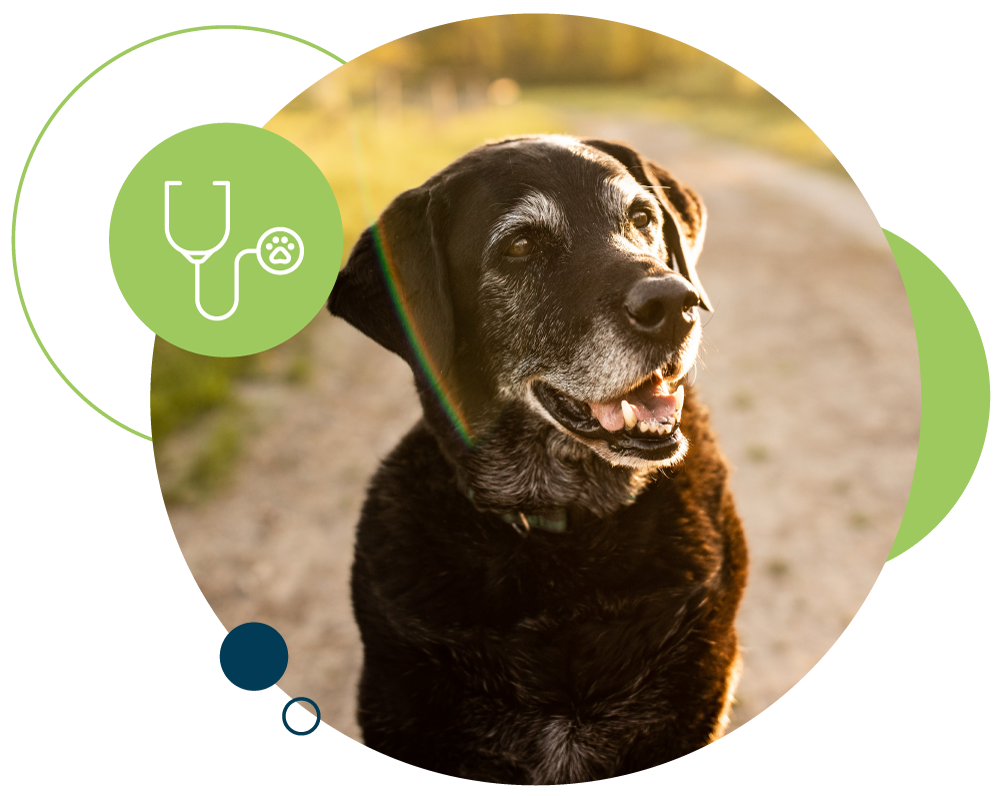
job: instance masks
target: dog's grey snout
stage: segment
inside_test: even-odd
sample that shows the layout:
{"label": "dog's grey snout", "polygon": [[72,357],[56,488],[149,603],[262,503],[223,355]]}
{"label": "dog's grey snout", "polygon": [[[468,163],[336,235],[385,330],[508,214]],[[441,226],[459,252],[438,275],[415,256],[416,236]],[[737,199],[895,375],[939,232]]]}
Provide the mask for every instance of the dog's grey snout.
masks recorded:
{"label": "dog's grey snout", "polygon": [[659,277],[646,277],[633,285],[626,295],[625,304],[626,313],[632,326],[643,335],[659,341],[680,341],[694,325],[696,308],[700,296],[687,281],[675,275]]}

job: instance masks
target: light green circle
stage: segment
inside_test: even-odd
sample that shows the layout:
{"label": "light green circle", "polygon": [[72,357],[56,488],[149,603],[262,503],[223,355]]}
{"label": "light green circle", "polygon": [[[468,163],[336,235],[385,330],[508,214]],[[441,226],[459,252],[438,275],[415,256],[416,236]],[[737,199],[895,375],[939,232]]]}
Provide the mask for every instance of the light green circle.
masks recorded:
{"label": "light green circle", "polygon": [[203,355],[226,357],[254,354],[280,344],[300,331],[317,313],[329,295],[339,269],[344,240],[337,201],[325,177],[308,156],[286,139],[260,128],[237,124],[213,124],[188,129],[155,146],[132,170],[117,197],[111,219],[110,252],[116,280],[129,306],[151,330],[176,346]]}

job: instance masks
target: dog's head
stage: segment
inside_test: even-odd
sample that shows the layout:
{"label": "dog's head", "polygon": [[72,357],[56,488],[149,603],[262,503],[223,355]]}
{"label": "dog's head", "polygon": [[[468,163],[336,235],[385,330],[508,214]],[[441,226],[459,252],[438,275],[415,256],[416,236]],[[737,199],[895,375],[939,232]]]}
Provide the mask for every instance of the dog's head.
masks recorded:
{"label": "dog's head", "polygon": [[335,285],[328,307],[376,341],[406,359],[414,370],[426,413],[439,434],[458,434],[474,445],[501,422],[510,427],[511,405],[543,420],[613,464],[641,467],[672,465],[681,459],[687,444],[679,428],[685,375],[695,362],[701,334],[699,307],[712,309],[695,271],[705,231],[705,211],[699,196],[625,144],[554,136],[508,139],[474,149],[419,187],[399,195],[358,242]]}

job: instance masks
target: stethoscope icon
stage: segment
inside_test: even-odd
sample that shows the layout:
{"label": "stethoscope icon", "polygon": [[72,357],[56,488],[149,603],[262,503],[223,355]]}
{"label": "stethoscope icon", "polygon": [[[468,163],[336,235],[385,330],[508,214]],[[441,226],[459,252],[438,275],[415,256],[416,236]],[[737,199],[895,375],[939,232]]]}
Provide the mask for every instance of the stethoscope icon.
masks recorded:
{"label": "stethoscope icon", "polygon": [[[182,185],[182,181],[164,181],[164,227],[167,240],[171,246],[195,266],[195,305],[201,316],[212,321],[223,321],[234,315],[239,303],[239,264],[242,257],[251,253],[256,254],[258,262],[265,271],[280,276],[290,274],[300,266],[304,257],[304,247],[301,237],[289,227],[273,227],[262,234],[255,248],[242,250],[236,256],[234,262],[234,302],[230,310],[222,315],[216,316],[205,311],[201,304],[200,277],[200,268],[211,256],[225,245],[230,233],[230,181],[213,181],[212,185],[225,187],[225,231],[219,243],[207,250],[186,250],[174,241],[170,231],[170,186]],[[289,266],[284,268],[274,268],[275,265]]]}

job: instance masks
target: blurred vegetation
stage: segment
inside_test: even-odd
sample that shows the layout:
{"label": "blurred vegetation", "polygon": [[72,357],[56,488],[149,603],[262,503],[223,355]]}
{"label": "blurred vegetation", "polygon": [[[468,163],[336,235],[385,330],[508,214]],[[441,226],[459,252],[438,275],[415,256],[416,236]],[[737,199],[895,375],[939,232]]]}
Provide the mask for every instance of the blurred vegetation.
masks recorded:
{"label": "blurred vegetation", "polygon": [[226,484],[242,449],[243,438],[252,421],[239,395],[241,384],[282,382],[297,385],[307,383],[312,375],[312,363],[308,347],[309,335],[300,334],[284,345],[258,355],[233,358],[216,358],[197,355],[178,348],[158,337],[154,346],[150,404],[152,433],[159,477],[165,501],[169,503],[194,503]]}
{"label": "blurred vegetation", "polygon": [[[838,162],[812,131],[776,98],[743,75],[701,51],[641,28],[586,18],[549,15],[514,15],[471,20],[430,29],[378,48],[334,71],[297,97],[265,126],[296,144],[316,162],[334,190],[342,216],[346,255],[361,232],[400,191],[419,184],[463,153],[485,141],[515,134],[574,132],[575,113],[631,116],[683,124],[708,134],[754,146],[827,171],[844,174]],[[265,378],[303,384],[311,374],[307,330],[284,346],[285,352],[238,359],[213,359],[184,352],[158,339],[154,352],[151,386],[152,429],[164,495],[168,501],[196,501],[224,483],[238,455],[248,422],[238,396],[242,383]]]}
{"label": "blurred vegetation", "polygon": [[[350,62],[351,71],[393,69],[407,76],[408,89],[418,93],[429,76],[448,72],[461,82],[508,77],[524,85],[600,85],[645,84],[661,96],[674,95],[700,99],[712,97],[739,101],[768,93],[733,68],[701,51],[670,38],[634,26],[583,17],[539,14],[523,14],[473,19],[427,29],[382,46]],[[364,78],[353,83],[355,90],[364,83]]]}
{"label": "blurred vegetation", "polygon": [[151,374],[151,389],[150,408],[153,439],[161,439],[190,425],[207,411],[230,401],[232,397],[232,381],[234,377],[252,374],[258,366],[255,357],[215,358],[194,354],[175,347],[161,338],[157,338],[154,347],[154,367]]}
{"label": "blurred vegetation", "polygon": [[778,99],[741,73],[701,51],[670,38],[632,26],[588,18],[553,15],[512,15],[468,20],[426,30],[375,49],[323,79],[292,103],[288,109],[320,109],[335,112],[368,103],[385,104],[395,93],[403,106],[425,108],[446,105],[473,109],[490,101],[489,91],[498,80],[512,80],[523,89],[521,99],[555,112],[579,110],[609,114],[635,114],[685,124],[711,135],[766,149],[797,161],[843,175],[840,164],[821,140]]}

